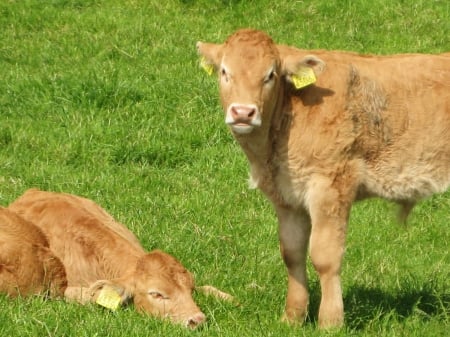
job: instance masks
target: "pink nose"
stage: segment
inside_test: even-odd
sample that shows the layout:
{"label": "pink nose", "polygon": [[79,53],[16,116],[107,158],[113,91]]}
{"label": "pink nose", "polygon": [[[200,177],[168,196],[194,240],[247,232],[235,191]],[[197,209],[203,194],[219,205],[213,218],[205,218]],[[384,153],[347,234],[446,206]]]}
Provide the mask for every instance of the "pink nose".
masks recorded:
{"label": "pink nose", "polygon": [[233,120],[234,118],[235,123],[250,123],[256,112],[256,108],[254,106],[238,105],[233,105],[231,108],[231,113]]}
{"label": "pink nose", "polygon": [[198,313],[188,318],[186,323],[189,328],[194,328],[201,324],[206,320],[206,316],[201,312]]}

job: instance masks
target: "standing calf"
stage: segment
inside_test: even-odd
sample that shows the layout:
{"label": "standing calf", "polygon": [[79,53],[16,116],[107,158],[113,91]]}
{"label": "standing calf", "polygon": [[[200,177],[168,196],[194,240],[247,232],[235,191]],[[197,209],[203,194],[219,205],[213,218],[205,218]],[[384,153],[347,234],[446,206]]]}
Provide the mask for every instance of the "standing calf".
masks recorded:
{"label": "standing calf", "polygon": [[252,185],[261,189],[274,206],[278,218],[281,252],[288,271],[288,288],[284,318],[289,321],[303,320],[307,309],[308,297],[306,267],[307,248],[309,243],[312,262],[319,275],[322,294],[319,312],[320,327],[338,326],[343,323],[344,316],[340,274],[347,224],[352,203],[356,200],[377,195],[402,205],[404,218],[417,201],[434,193],[444,192],[450,184],[450,54],[432,55],[411,54],[387,56],[362,56],[354,53],[327,51],[307,51],[275,44],[267,34],[254,30],[240,30],[229,37],[223,44],[196,43],[204,66],[208,72],[216,71],[218,75],[220,96],[226,123],[248,158]]}
{"label": "standing calf", "polygon": [[116,221],[105,211],[91,200],[68,194],[47,192],[32,189],[27,191],[8,207],[35,224],[47,235],[51,250],[60,258],[66,269],[68,286],[64,296],[83,302],[97,299],[103,289],[110,289],[120,296],[121,304],[133,299],[136,309],[152,315],[168,318],[189,327],[195,327],[204,321],[205,317],[193,300],[194,278],[173,256],[157,250],[146,253],[134,235],[124,226]]}
{"label": "standing calf", "polygon": [[50,251],[47,239],[41,230],[15,213],[5,208],[0,207],[0,292],[5,293],[11,296],[23,296],[35,294],[47,294],[53,297],[63,297],[67,285],[67,281],[64,267],[60,260]]}

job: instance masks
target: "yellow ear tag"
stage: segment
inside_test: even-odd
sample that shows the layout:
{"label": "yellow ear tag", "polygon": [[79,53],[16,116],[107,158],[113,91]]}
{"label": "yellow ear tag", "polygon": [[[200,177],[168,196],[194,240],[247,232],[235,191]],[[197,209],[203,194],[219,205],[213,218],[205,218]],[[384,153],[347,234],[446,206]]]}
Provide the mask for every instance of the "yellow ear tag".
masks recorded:
{"label": "yellow ear tag", "polygon": [[203,56],[200,61],[200,66],[206,71],[208,75],[212,75],[214,71],[214,66],[212,64],[208,63],[206,59]]}
{"label": "yellow ear tag", "polygon": [[316,78],[313,69],[309,67],[304,67],[300,69],[300,71],[296,74],[292,74],[291,78],[296,89],[299,89],[307,86],[316,82]]}
{"label": "yellow ear tag", "polygon": [[105,286],[101,289],[99,294],[96,300],[96,303],[111,310],[115,311],[118,307],[121,301],[121,297],[120,296],[113,288]]}

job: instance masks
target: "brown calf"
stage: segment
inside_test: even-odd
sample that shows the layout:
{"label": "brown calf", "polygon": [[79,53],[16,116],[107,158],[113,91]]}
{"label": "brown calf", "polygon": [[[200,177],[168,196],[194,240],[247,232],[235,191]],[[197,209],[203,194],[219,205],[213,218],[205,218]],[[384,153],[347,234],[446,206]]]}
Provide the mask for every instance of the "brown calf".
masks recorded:
{"label": "brown calf", "polygon": [[193,300],[194,278],[174,257],[159,250],[146,253],[134,235],[123,225],[114,220],[106,211],[90,200],[69,194],[46,192],[33,189],[27,191],[8,207],[35,224],[47,235],[51,249],[61,260],[66,268],[68,285],[65,296],[80,302],[99,301],[100,296],[112,308],[119,303],[110,303],[116,301],[122,303],[133,300],[137,309],[152,315],[168,318],[189,327],[195,327],[204,321],[205,317]]}
{"label": "brown calf", "polygon": [[284,318],[289,321],[302,321],[306,313],[308,300],[306,265],[307,248],[309,243],[312,262],[320,278],[322,297],[319,312],[319,324],[323,327],[342,325],[344,316],[340,274],[347,224],[351,206],[355,200],[378,195],[402,205],[404,218],[417,201],[432,194],[446,191],[450,184],[450,54],[432,55],[411,54],[387,56],[364,56],[346,52],[324,51],[307,51],[275,44],[266,33],[246,29],[233,34],[222,44],[196,43],[203,65],[208,72],[217,71],[221,101],[225,114],[225,121],[248,158],[252,185],[261,189],[273,204],[279,220],[279,236],[282,255],[288,270],[288,288]]}
{"label": "brown calf", "polygon": [[67,281],[64,267],[60,260],[50,251],[47,239],[41,230],[15,213],[5,208],[0,207],[0,292],[5,293],[11,296],[24,296],[34,294],[47,294],[52,297],[62,297],[67,286]]}

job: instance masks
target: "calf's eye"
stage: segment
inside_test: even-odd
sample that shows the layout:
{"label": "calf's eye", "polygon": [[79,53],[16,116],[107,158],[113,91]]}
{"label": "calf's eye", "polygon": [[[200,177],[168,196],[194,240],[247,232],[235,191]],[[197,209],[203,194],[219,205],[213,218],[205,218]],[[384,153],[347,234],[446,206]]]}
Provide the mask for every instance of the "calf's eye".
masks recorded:
{"label": "calf's eye", "polygon": [[228,82],[228,75],[226,70],[224,70],[226,69],[222,67],[221,70],[221,76],[224,81]]}
{"label": "calf's eye", "polygon": [[270,71],[266,77],[265,76],[264,83],[268,83],[272,81],[274,79],[275,75],[275,71],[274,70]]}
{"label": "calf's eye", "polygon": [[169,298],[165,296],[161,293],[156,291],[149,291],[148,293],[152,298],[160,300],[164,299],[168,299]]}

